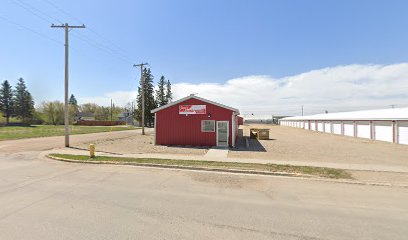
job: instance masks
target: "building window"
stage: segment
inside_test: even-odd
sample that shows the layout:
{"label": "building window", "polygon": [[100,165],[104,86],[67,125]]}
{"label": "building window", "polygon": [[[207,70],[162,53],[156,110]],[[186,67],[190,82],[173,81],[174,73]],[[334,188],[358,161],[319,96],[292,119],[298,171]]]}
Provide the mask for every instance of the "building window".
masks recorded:
{"label": "building window", "polygon": [[202,120],[201,123],[201,131],[204,132],[215,132],[215,121],[213,120]]}

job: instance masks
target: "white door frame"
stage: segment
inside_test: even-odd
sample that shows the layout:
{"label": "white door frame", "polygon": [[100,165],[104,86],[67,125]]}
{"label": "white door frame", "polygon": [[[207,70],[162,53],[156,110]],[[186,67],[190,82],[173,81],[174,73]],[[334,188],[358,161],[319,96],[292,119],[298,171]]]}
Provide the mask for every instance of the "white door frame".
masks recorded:
{"label": "white door frame", "polygon": [[236,121],[237,116],[234,112],[232,115],[232,122],[231,120],[232,126],[232,147],[235,147],[236,131],[239,131],[235,128],[237,127]]}
{"label": "white door frame", "polygon": [[[216,121],[216,145],[219,146],[228,147],[229,145],[229,121]],[[219,145],[218,138],[218,124],[219,122],[223,122],[227,123],[227,145]]]}

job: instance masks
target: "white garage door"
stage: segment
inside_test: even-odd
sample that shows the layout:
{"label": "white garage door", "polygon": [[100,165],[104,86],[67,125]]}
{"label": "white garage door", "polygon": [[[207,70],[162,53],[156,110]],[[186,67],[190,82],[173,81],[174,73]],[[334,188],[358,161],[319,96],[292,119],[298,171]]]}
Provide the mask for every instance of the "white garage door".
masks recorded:
{"label": "white garage door", "polygon": [[318,126],[316,127],[318,127],[318,131],[321,132],[323,132],[323,124],[325,123],[321,122],[318,122]]}
{"label": "white garage door", "polygon": [[398,125],[398,142],[401,144],[408,144],[408,122],[399,122]]}
{"label": "white garage door", "polygon": [[387,121],[381,122],[375,122],[375,126],[374,131],[375,140],[377,140],[391,142],[393,141],[393,136],[392,123],[390,122],[385,122]]}
{"label": "white garage door", "polygon": [[316,131],[316,125],[314,121],[312,121],[310,122],[311,126],[312,127],[310,127],[312,131]]}
{"label": "white garage door", "polygon": [[309,125],[308,121],[305,121],[304,124],[304,128],[307,130],[309,130]]}
{"label": "white garage door", "polygon": [[327,123],[324,123],[324,129],[326,133],[331,133],[331,124],[329,122],[325,122]]}
{"label": "white garage door", "polygon": [[370,133],[370,123],[367,121],[358,121],[357,124],[357,137],[370,139],[371,134]]}
{"label": "white garage door", "polygon": [[333,133],[336,134],[341,135],[341,122],[333,122]]}
{"label": "white garage door", "polygon": [[344,135],[347,136],[354,136],[354,123],[352,122],[344,122]]}

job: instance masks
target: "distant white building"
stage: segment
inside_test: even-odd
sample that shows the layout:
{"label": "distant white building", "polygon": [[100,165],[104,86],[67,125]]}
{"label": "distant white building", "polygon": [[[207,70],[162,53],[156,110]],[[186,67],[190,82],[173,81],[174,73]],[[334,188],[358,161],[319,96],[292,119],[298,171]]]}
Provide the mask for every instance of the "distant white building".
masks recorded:
{"label": "distant white building", "polygon": [[354,137],[364,138],[373,140],[377,140],[402,144],[408,144],[408,108],[394,108],[390,109],[387,109],[360,111],[333,113],[325,114],[320,114],[305,116],[290,117],[284,118],[280,120],[280,125],[301,128],[308,130]]}

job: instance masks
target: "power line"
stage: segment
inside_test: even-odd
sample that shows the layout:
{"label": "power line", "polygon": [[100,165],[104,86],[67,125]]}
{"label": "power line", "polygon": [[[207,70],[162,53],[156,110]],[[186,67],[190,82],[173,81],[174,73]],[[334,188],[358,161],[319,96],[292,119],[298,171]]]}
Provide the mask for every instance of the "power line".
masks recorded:
{"label": "power line", "polygon": [[122,48],[121,47],[117,45],[112,41],[107,38],[106,38],[91,28],[88,30],[93,33],[106,41],[110,43],[123,53],[125,54],[121,54],[127,58],[129,58],[128,54],[127,56],[127,51]]}
{"label": "power line", "polygon": [[78,38],[80,40],[95,48],[108,54],[113,57],[115,57],[127,63],[132,63],[129,60],[122,57],[118,55],[115,55],[115,52],[112,51],[102,45],[101,45],[96,42],[92,40],[88,37],[86,37],[83,35],[77,34],[79,33],[74,32],[75,34]]}
{"label": "power line", "polygon": [[[78,38],[82,41],[88,44],[98,50],[102,51],[127,63],[133,63],[132,59],[127,54],[125,50],[116,45],[111,41],[105,38],[100,34],[93,30],[88,27],[89,30],[96,35],[115,46],[117,47],[114,49],[107,45],[100,42],[96,41],[85,35],[80,33],[75,33]],[[60,23],[63,22],[59,19],[54,17],[37,8],[36,8],[29,4],[20,0],[12,0],[15,4],[29,12],[35,16],[48,23],[53,23],[49,19],[51,19]],[[48,0],[42,0],[57,10],[71,18],[72,18],[79,22],[83,21],[71,14],[59,7],[54,3]],[[118,49],[121,51],[116,50]]]}
{"label": "power line", "polygon": [[114,49],[105,44],[99,43],[91,38],[85,35],[78,34],[76,35],[81,35],[81,36],[89,41],[93,42],[103,48],[109,51],[113,54],[115,54],[123,59],[126,59],[127,62],[130,63],[133,61],[127,56],[120,53]]}
{"label": "power line", "polygon": [[38,32],[30,28],[15,22],[5,17],[0,15],[0,19],[1,19],[8,23],[19,27],[23,29],[31,32],[43,38],[54,42],[60,45],[62,44],[61,42],[55,39],[50,37],[45,34]]}
{"label": "power line", "polygon": [[[20,0],[12,0],[14,4],[24,9],[32,14],[45,21],[48,23],[53,23],[51,22],[53,21],[56,21],[60,23],[62,23],[63,22],[56,18],[38,9],[27,3]],[[49,19],[51,19],[52,21],[51,21]],[[47,18],[45,17],[48,17],[48,19]]]}
{"label": "power line", "polygon": [[[78,23],[83,24],[83,21],[70,14],[66,11],[63,9],[59,7],[54,3],[48,0],[42,0],[57,10],[66,15],[72,18],[78,22]],[[88,29],[90,28],[88,27],[87,27]]]}
{"label": "power line", "polygon": [[[119,55],[121,55],[121,57],[126,58],[129,62],[133,62],[129,55],[128,56],[128,51],[125,50],[112,41],[102,35],[94,30],[93,29],[93,28],[88,25],[87,28],[92,33],[116,48],[117,49],[114,49],[105,45],[104,47],[109,49],[110,51],[115,53]],[[43,0],[43,1],[62,13],[71,18],[82,24],[84,21],[65,10],[60,7],[54,3],[48,0]],[[78,33],[78,35],[82,35],[82,33]],[[99,44],[102,45],[104,44]]]}

